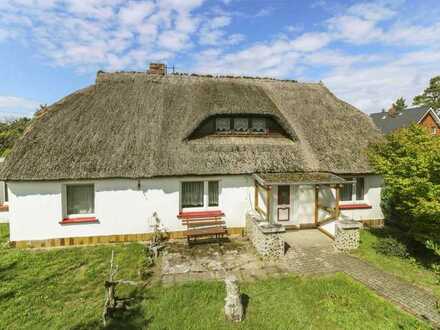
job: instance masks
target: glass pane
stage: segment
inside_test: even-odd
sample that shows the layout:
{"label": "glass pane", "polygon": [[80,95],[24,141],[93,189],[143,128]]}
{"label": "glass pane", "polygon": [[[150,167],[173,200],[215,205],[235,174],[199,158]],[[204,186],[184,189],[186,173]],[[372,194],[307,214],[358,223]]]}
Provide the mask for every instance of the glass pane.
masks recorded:
{"label": "glass pane", "polygon": [[219,204],[219,185],[218,181],[209,181],[208,184],[209,205],[210,206],[218,206]]}
{"label": "glass pane", "polygon": [[8,196],[8,187],[7,183],[4,183],[4,201],[7,202],[8,202],[9,197]]}
{"label": "glass pane", "polygon": [[187,207],[203,207],[204,184],[203,182],[183,182],[182,185],[182,207],[186,208]]}
{"label": "glass pane", "polygon": [[364,200],[364,178],[362,177],[358,177],[360,178],[356,178],[356,200]]}
{"label": "glass pane", "polygon": [[278,204],[281,205],[289,205],[290,203],[290,187],[288,186],[279,186],[278,189]]}
{"label": "glass pane", "polygon": [[230,131],[230,118],[216,118],[216,131],[221,132],[225,132]]}
{"label": "glass pane", "polygon": [[67,195],[67,214],[90,214],[94,213],[94,185],[70,185],[66,187]]}
{"label": "glass pane", "polygon": [[347,183],[349,184],[344,184],[342,188],[340,194],[341,192],[341,201],[352,201],[353,188],[353,184],[351,183]]}
{"label": "glass pane", "polygon": [[264,133],[266,130],[266,123],[265,118],[253,118],[252,121],[252,131],[257,132],[259,132]]}
{"label": "glass pane", "polygon": [[249,125],[249,121],[248,118],[235,118],[234,121],[234,130],[236,131],[240,131],[244,132],[248,130]]}

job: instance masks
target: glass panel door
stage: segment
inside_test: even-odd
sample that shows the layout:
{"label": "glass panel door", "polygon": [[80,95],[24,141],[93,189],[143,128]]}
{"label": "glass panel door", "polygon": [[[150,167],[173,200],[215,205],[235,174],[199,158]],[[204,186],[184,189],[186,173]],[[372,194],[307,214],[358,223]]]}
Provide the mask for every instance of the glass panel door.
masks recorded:
{"label": "glass panel door", "polygon": [[277,215],[278,221],[289,221],[290,219],[290,186],[286,185],[282,185],[284,186],[278,186],[278,193],[277,197],[278,202],[277,211]]}

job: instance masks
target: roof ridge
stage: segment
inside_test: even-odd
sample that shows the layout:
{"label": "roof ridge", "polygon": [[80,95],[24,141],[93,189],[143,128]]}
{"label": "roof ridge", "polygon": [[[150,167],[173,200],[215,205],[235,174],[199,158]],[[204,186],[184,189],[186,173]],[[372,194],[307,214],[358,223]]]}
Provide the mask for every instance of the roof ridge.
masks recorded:
{"label": "roof ridge", "polygon": [[322,81],[316,82],[301,82],[297,80],[293,79],[284,79],[265,76],[252,76],[244,75],[222,74],[207,74],[189,73],[177,72],[164,75],[151,74],[145,71],[123,71],[107,72],[101,70],[97,72],[96,78],[96,82],[98,83],[103,81],[107,81],[113,77],[126,78],[138,76],[151,77],[152,79],[156,78],[156,79],[173,77],[192,78],[222,79],[252,80],[261,81],[285,82],[287,83],[304,84],[323,85]]}

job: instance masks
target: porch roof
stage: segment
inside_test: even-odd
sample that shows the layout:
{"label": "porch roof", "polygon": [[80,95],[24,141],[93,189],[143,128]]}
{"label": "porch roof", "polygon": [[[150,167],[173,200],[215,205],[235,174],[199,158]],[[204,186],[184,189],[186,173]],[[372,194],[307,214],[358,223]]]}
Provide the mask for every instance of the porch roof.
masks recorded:
{"label": "porch roof", "polygon": [[259,173],[253,175],[256,180],[263,186],[275,185],[290,184],[339,184],[352,182],[343,178],[331,173],[321,172],[298,172],[296,173]]}

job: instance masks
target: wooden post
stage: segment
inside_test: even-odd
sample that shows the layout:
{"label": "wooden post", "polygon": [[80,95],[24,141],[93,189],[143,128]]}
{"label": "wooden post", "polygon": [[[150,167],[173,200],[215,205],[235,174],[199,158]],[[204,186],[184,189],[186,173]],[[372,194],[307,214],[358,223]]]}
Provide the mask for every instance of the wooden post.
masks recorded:
{"label": "wooden post", "polygon": [[315,185],[315,215],[314,213],[315,219],[315,224],[318,225],[319,221],[319,185]]}
{"label": "wooden post", "polygon": [[271,222],[271,203],[270,205],[272,198],[272,186],[267,186],[267,202],[267,207],[266,205],[267,211],[267,220],[270,224]]}
{"label": "wooden post", "polygon": [[336,185],[336,217],[339,217],[340,213],[340,187],[341,187],[340,185]]}

